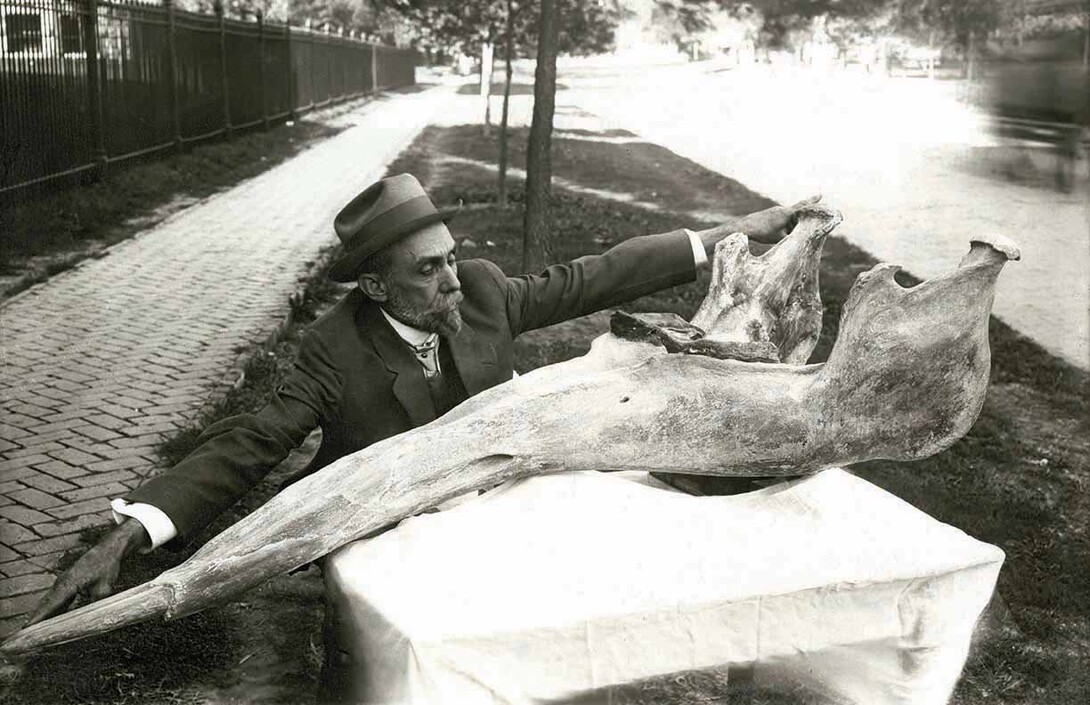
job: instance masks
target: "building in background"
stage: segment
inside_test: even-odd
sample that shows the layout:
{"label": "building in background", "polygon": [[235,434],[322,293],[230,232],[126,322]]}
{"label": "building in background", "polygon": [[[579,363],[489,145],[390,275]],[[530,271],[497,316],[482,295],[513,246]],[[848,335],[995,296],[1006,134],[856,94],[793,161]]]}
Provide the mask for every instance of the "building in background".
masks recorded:
{"label": "building in background", "polygon": [[0,53],[30,58],[56,56],[83,56],[83,15],[74,3],[57,1],[45,2],[37,0],[15,3],[4,0],[0,7]]}

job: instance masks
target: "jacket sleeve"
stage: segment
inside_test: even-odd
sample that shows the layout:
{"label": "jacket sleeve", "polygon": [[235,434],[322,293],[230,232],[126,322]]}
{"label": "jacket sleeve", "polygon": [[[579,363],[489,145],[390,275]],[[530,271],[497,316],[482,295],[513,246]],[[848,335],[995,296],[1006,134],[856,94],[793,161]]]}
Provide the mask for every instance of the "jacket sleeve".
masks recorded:
{"label": "jacket sleeve", "polygon": [[201,436],[199,446],[172,469],[153,478],[124,497],[125,501],[151,504],[164,511],[177,527],[178,537],[166,546],[181,546],[232,505],[263,478],[296,447],[333,411],[339,398],[343,379],[317,335],[309,332],[304,338],[296,361],[286,380],[266,406],[255,414],[243,414],[225,419],[210,426]]}
{"label": "jacket sleeve", "polygon": [[665,288],[695,280],[696,269],[690,237],[683,229],[669,233],[639,237],[625,241],[602,254],[582,257],[567,264],[552,265],[539,275],[524,275],[506,279],[506,308],[512,336],[597,311]]}

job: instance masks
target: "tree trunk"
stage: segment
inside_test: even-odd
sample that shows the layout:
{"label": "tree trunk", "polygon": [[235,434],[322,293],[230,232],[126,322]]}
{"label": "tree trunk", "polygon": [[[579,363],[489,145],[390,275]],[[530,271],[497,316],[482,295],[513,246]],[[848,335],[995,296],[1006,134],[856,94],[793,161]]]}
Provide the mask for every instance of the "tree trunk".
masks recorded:
{"label": "tree trunk", "polygon": [[1083,17],[1084,42],[1083,53],[1083,66],[1090,69],[1090,0],[1087,0],[1086,7]]}
{"label": "tree trunk", "polygon": [[527,272],[540,271],[552,261],[552,255],[549,204],[551,193],[551,138],[555,105],[558,26],[556,0],[541,0],[538,46],[535,75],[533,116],[527,148],[527,170],[522,269]]}
{"label": "tree trunk", "polygon": [[966,46],[965,79],[970,80],[975,79],[976,69],[976,35],[971,31],[968,36]]}
{"label": "tree trunk", "polygon": [[505,55],[505,78],[499,141],[498,188],[497,197],[500,208],[507,207],[507,193],[506,182],[508,159],[508,134],[509,102],[512,79],[513,27],[511,0],[506,0]]}
{"label": "tree trunk", "polygon": [[928,38],[928,78],[933,80],[935,77],[935,62],[933,54],[935,39],[935,30],[933,29],[929,31]]}
{"label": "tree trunk", "polygon": [[493,46],[491,42],[482,42],[481,47],[481,66],[480,91],[485,103],[485,111],[483,132],[487,136],[491,123],[491,114],[490,110],[491,106],[491,92],[493,69]]}

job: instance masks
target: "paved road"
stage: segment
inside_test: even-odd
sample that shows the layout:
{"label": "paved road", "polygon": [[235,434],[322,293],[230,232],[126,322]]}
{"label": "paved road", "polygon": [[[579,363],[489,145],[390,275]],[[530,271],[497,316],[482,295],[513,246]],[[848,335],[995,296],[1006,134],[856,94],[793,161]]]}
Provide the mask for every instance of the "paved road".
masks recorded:
{"label": "paved road", "polygon": [[998,316],[1054,353],[1084,368],[1090,366],[1090,191],[1084,159],[1078,190],[1068,195],[1046,187],[1018,185],[982,173],[982,158],[995,143],[982,132],[982,117],[962,107],[950,93],[964,84],[913,79],[871,79],[865,76],[770,69],[710,72],[708,66],[693,65],[622,71],[576,67],[561,73],[560,80],[572,88],[563,97],[602,117],[614,127],[628,128],[653,141],[784,203],[818,192],[846,215],[838,233],[882,260],[897,263],[918,276],[931,277],[954,268],[975,233],[998,232],[1015,240],[1022,247],[1023,261],[1004,270],[993,309]]}
{"label": "paved road", "polygon": [[105,258],[89,261],[9,301],[0,312],[0,637],[14,630],[55,578],[51,571],[65,551],[78,544],[80,530],[109,522],[108,499],[127,491],[156,467],[155,446],[191,421],[205,404],[225,390],[225,374],[245,349],[272,334],[288,312],[288,295],[296,290],[319,250],[334,241],[331,217],[349,199],[375,179],[451,95],[447,87],[416,94],[389,96],[342,118],[357,124],[268,172],[182,212],[133,239],[112,248]]}

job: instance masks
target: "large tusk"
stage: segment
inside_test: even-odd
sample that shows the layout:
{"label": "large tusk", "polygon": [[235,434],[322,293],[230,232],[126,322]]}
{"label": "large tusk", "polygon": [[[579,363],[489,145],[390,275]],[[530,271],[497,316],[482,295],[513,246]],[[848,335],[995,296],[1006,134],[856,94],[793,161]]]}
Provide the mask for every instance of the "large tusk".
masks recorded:
{"label": "large tusk", "polygon": [[[915,460],[947,447],[968,430],[981,409],[989,373],[988,322],[996,278],[1005,261],[1018,258],[1017,249],[1002,240],[976,242],[957,270],[907,290],[892,280],[895,268],[881,264],[859,277],[846,304],[837,341],[827,363],[815,365],[747,362],[668,352],[658,345],[602,335],[585,357],[540,369],[476,396],[435,422],[366,448],[293,485],[213,539],[185,563],[134,589],[17,632],[2,645],[8,655],[71,641],[158,616],[172,618],[193,613],[464,492],[489,488],[510,479],[563,470],[643,470],[721,475],[799,474],[876,458]],[[782,360],[805,361],[820,327],[816,269],[823,237],[841,220],[837,212],[815,207],[806,213],[793,233],[761,258],[750,257],[744,237],[734,236],[717,247],[714,282],[698,317],[712,337],[729,342],[776,344]]]}

